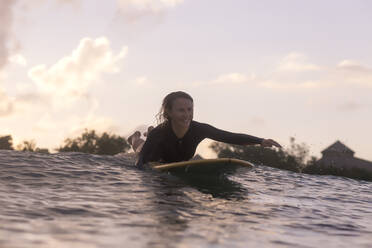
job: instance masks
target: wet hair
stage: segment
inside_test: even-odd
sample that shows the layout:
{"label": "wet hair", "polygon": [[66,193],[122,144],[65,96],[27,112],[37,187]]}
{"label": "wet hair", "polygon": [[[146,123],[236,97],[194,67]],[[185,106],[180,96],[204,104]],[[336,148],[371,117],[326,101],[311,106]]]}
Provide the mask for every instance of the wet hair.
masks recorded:
{"label": "wet hair", "polygon": [[174,101],[179,98],[184,98],[192,101],[193,103],[193,98],[188,94],[182,91],[175,91],[177,92],[172,92],[167,95],[163,100],[161,108],[159,112],[156,116],[157,121],[158,125],[163,125],[169,122],[170,120],[170,116],[169,118],[168,111],[170,111],[172,109]]}

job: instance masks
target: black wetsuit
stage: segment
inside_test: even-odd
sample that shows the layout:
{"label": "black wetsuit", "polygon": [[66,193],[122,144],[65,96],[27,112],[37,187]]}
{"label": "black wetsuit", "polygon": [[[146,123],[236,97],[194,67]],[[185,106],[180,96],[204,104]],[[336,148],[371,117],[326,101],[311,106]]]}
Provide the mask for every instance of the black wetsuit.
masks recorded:
{"label": "black wetsuit", "polygon": [[218,129],[210,125],[193,121],[192,121],[187,132],[182,138],[178,138],[173,131],[169,122],[163,125],[159,125],[150,132],[144,145],[139,155],[137,165],[140,166],[148,162],[156,161],[169,163],[172,162],[186,161],[190,159],[194,156],[197,146],[203,139],[208,138],[217,141],[238,145],[261,144],[263,139],[256,137],[244,134],[233,133]]}

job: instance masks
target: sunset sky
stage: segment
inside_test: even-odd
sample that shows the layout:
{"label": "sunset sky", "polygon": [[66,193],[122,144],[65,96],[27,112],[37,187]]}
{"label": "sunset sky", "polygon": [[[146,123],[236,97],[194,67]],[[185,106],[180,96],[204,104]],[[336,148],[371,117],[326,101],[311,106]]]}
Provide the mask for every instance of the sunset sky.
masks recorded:
{"label": "sunset sky", "polygon": [[[357,157],[372,160],[372,34],[372,0],[319,0],[307,1],[285,0],[39,0],[0,0],[0,135],[12,135],[15,145],[25,140],[35,140],[38,147],[53,149],[62,144],[64,139],[77,136],[86,128],[110,132],[125,136],[140,126],[156,124],[155,115],[159,110],[163,97],[171,91],[184,90],[194,97],[194,119],[226,130],[274,139],[286,147],[291,137],[308,145],[313,155],[319,157],[321,150],[339,140],[355,151]],[[207,147],[209,141],[204,141],[197,151],[208,158],[213,156]]]}

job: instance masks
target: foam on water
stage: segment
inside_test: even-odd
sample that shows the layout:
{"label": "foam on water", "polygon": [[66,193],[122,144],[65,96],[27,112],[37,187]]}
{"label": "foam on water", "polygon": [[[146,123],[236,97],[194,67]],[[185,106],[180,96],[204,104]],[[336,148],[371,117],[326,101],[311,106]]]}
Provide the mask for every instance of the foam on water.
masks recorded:
{"label": "foam on water", "polygon": [[187,179],[151,171],[141,171],[133,166],[133,158],[122,156],[101,156],[77,153],[43,154],[12,151],[0,151],[0,247],[182,247],[245,247],[249,246],[274,247],[326,247],[372,247],[372,183],[331,176],[317,176],[294,173],[257,165],[253,170],[242,170],[227,179],[214,180],[209,178]]}

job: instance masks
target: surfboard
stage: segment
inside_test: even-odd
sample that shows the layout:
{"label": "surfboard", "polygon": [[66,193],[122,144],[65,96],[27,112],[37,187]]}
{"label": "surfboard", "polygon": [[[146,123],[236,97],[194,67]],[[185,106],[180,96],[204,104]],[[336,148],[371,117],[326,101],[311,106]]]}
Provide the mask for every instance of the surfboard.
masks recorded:
{"label": "surfboard", "polygon": [[213,174],[229,173],[234,172],[237,168],[241,167],[248,168],[253,168],[254,166],[253,164],[247,161],[237,159],[229,158],[219,158],[217,159],[209,159],[193,160],[180,162],[160,164],[158,163],[151,163],[149,164],[151,168],[157,171],[166,171],[174,173],[182,173]]}

